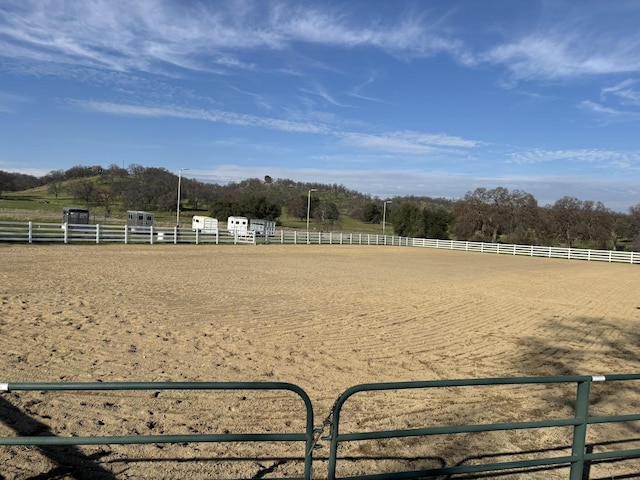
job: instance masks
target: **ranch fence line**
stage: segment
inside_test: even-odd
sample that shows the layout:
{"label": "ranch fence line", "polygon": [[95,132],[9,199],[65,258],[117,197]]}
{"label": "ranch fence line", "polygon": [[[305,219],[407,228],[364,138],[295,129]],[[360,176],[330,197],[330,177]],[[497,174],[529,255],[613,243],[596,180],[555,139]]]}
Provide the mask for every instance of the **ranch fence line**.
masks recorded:
{"label": "ranch fence line", "polygon": [[0,242],[30,243],[117,243],[132,244],[136,243],[157,244],[252,244],[264,243],[284,244],[405,246],[474,252],[574,260],[595,261],[618,263],[640,264],[640,252],[603,250],[526,245],[416,238],[374,234],[334,232],[313,232],[290,230],[278,230],[274,236],[258,236],[252,231],[244,235],[223,230],[218,230],[214,233],[204,233],[187,228],[171,227],[129,227],[121,225],[98,224],[92,225],[72,225],[56,223],[14,222],[0,221]]}
{"label": "ranch fence line", "polygon": [[[640,374],[612,375],[497,378],[376,383],[356,385],[345,390],[337,399],[321,428],[314,428],[314,412],[309,396],[299,387],[293,384],[274,382],[173,382],[0,383],[0,392],[9,396],[12,391],[37,391],[186,390],[287,390],[296,394],[303,400],[306,411],[304,432],[296,433],[242,434],[225,433],[221,434],[90,436],[57,436],[49,430],[46,435],[0,437],[0,446],[46,446],[218,442],[301,442],[300,462],[305,462],[303,480],[311,480],[313,473],[313,454],[323,440],[330,442],[327,480],[364,478],[374,480],[421,478],[494,472],[498,475],[508,473],[533,473],[541,470],[568,469],[569,480],[588,480],[591,467],[600,463],[622,462],[631,459],[640,458],[637,435],[628,439],[587,443],[589,426],[605,424],[622,424],[634,432],[633,426],[640,422],[640,413],[590,416],[592,383],[640,381]],[[572,385],[576,387],[572,415],[558,414],[549,419],[535,418],[531,420],[500,423],[486,423],[472,418],[472,423],[440,426],[340,433],[343,406],[351,397],[377,391],[398,392],[410,390],[473,388],[512,385],[552,387],[552,385]],[[468,434],[490,432],[512,432],[518,430],[539,431],[562,428],[571,430],[571,444],[555,448],[530,447],[527,443],[527,450],[482,452],[450,466],[443,457],[409,458],[405,460],[429,460],[437,466],[399,471],[397,465],[392,472],[371,473],[363,476],[339,477],[335,475],[338,461],[372,460],[367,456],[339,456],[341,444],[374,440],[424,437],[448,435],[462,435],[462,442]],[[639,467],[636,462],[631,476],[637,476]],[[637,402],[626,399],[625,404],[637,407]],[[637,393],[638,384],[625,386]],[[602,400],[600,392],[595,397],[594,403]],[[615,449],[620,444],[632,447]],[[436,411],[428,418],[437,418]],[[490,410],[490,400],[485,409]],[[568,399],[556,399],[561,403]],[[534,408],[529,414],[536,415]]]}

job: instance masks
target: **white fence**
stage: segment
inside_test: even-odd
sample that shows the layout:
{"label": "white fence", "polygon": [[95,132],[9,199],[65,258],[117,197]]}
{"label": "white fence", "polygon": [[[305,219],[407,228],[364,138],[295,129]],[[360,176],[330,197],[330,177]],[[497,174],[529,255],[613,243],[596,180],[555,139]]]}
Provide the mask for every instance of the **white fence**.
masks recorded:
{"label": "white fence", "polygon": [[245,235],[239,235],[220,230],[216,233],[203,233],[184,228],[171,227],[129,227],[118,225],[62,225],[58,223],[14,222],[0,222],[0,242],[37,243],[100,243],[193,244],[253,244],[264,243],[287,244],[407,246],[485,253],[577,260],[640,264],[640,252],[614,251],[492,243],[414,238],[372,234],[333,232],[314,232],[281,230],[277,231],[275,236],[256,236],[252,231]]}

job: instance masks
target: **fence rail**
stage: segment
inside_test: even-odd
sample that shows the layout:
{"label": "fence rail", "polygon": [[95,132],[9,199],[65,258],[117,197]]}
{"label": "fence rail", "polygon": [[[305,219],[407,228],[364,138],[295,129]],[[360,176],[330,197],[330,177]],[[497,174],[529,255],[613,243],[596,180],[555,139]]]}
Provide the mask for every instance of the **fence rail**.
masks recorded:
{"label": "fence rail", "polygon": [[[601,416],[589,416],[591,383],[595,382],[640,381],[640,374],[628,375],[545,377],[498,378],[481,379],[383,383],[358,385],[348,389],[338,398],[329,417],[331,430],[327,438],[331,440],[328,479],[353,478],[376,480],[436,477],[447,475],[494,472],[518,469],[524,472],[528,469],[543,467],[569,467],[569,480],[583,480],[586,465],[607,459],[621,459],[640,458],[640,448],[621,450],[611,450],[593,453],[586,443],[588,425],[607,423],[627,423],[640,421],[640,414]],[[400,390],[509,385],[533,385],[568,384],[577,384],[573,417],[548,420],[536,420],[506,423],[480,423],[397,430],[340,433],[341,412],[345,403],[355,394],[376,391],[396,391]],[[441,435],[520,430],[538,430],[571,426],[573,433],[571,443],[571,455],[535,458],[525,460],[454,466],[398,472],[388,472],[356,477],[336,477],[339,444],[369,440],[433,436]]]}
{"label": "fence rail", "polygon": [[[293,384],[276,382],[159,382],[65,383],[0,383],[0,393],[8,394],[18,391],[102,391],[125,390],[287,390],[302,398],[306,409],[305,431],[299,433],[233,434],[139,435],[111,436],[57,436],[53,435],[0,437],[0,446],[33,446],[221,442],[304,442],[304,480],[311,480],[313,471],[313,452],[321,440],[330,440],[328,480],[351,478],[378,480],[387,479],[429,478],[452,475],[512,471],[526,472],[541,468],[569,468],[569,480],[582,480],[591,465],[599,462],[640,458],[640,448],[612,449],[616,441],[597,444],[610,447],[594,453],[592,446],[586,443],[589,425],[619,423],[629,427],[632,422],[640,422],[640,413],[592,417],[589,413],[592,382],[640,382],[640,373],[602,376],[532,377],[377,383],[357,385],[346,390],[339,396],[323,424],[330,427],[328,436],[321,436],[324,428],[314,429],[314,412],[309,396],[299,387]],[[574,416],[541,420],[537,418],[525,421],[505,423],[480,423],[343,433],[340,429],[343,407],[354,395],[378,391],[390,392],[395,391],[462,388],[513,385],[540,385],[547,387],[554,384],[577,385],[573,405]],[[341,444],[371,440],[465,434],[485,432],[506,432],[518,430],[540,430],[560,427],[571,428],[570,454],[552,456],[550,451],[541,448],[537,449],[538,457],[524,460],[452,465],[436,468],[387,472],[354,477],[336,477],[336,468]],[[637,384],[631,387],[636,399],[626,397],[625,404],[637,408]],[[494,452],[481,452],[483,457],[492,458]],[[636,463],[633,478],[640,474],[640,467]],[[514,455],[532,452],[530,448],[525,452],[511,452]],[[438,418],[434,411],[430,418]],[[359,460],[350,456],[350,462]]]}
{"label": "fence rail", "polygon": [[157,244],[244,244],[270,243],[279,244],[401,246],[431,248],[470,252],[539,257],[572,260],[595,261],[614,263],[640,264],[640,252],[600,250],[478,242],[415,238],[374,234],[335,232],[311,232],[291,230],[278,230],[274,236],[256,236],[253,232],[243,235],[222,230],[212,233],[203,233],[184,228],[172,227],[135,227],[135,231],[129,227],[118,225],[70,225],[55,223],[16,222],[0,222],[0,242],[29,243],[119,243],[132,244],[136,243]]}
{"label": "fence rail", "polygon": [[81,445],[136,444],[183,443],[209,442],[304,442],[304,450],[301,446],[300,458],[304,460],[304,480],[311,480],[314,431],[313,408],[309,397],[304,390],[294,384],[279,382],[97,382],[75,383],[0,383],[0,392],[35,391],[82,391],[185,390],[240,390],[251,391],[274,390],[285,390],[295,394],[303,400],[306,412],[304,432],[294,433],[189,434],[135,435],[109,436],[24,436],[0,437],[0,446],[58,446]]}

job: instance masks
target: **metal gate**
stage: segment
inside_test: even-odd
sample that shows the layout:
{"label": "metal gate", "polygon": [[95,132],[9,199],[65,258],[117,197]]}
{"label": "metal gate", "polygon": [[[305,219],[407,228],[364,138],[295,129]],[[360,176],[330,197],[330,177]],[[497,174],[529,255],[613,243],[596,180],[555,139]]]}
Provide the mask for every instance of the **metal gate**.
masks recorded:
{"label": "metal gate", "polygon": [[306,411],[305,431],[297,433],[189,434],[182,434],[103,436],[26,436],[0,437],[0,445],[50,446],[128,444],[192,443],[199,442],[298,442],[302,444],[300,458],[304,458],[304,480],[311,480],[313,445],[313,409],[308,395],[299,387],[293,384],[277,382],[111,382],[96,382],[94,383],[0,383],[0,392],[35,391],[82,391],[151,390],[155,391],[170,390],[241,390],[249,391],[284,390],[292,392],[301,398],[304,403]]}
{"label": "metal gate", "polygon": [[[597,452],[586,442],[588,426],[599,424],[626,423],[634,428],[636,445],[640,444],[640,419],[640,413],[593,416],[589,414],[592,384],[604,382],[625,382],[624,386],[636,401],[629,402],[631,407],[636,407],[640,391],[640,374],[625,375],[497,378],[366,384],[350,387],[339,396],[321,428],[314,429],[314,415],[310,398],[301,388],[293,384],[276,382],[160,382],[66,383],[0,383],[0,392],[33,391],[98,391],[123,390],[288,390],[300,397],[305,405],[306,413],[304,432],[292,433],[194,434],[164,435],[86,436],[22,436],[0,437],[0,445],[46,446],[210,442],[300,442],[301,446],[300,459],[304,458],[304,480],[312,479],[313,452],[321,440],[330,441],[327,480],[342,478],[391,479],[425,478],[447,475],[480,475],[487,472],[532,471],[536,469],[560,467],[569,469],[569,480],[587,479],[590,466],[599,462],[640,458],[640,448],[615,449],[610,447]],[[564,384],[576,388],[572,406],[573,415],[560,418],[499,423],[478,423],[354,432],[341,432],[343,407],[354,395],[374,392],[439,389],[446,388],[475,388],[485,386],[521,385],[531,390],[536,385],[553,385]],[[348,477],[336,477],[337,462],[345,459],[339,457],[340,444],[385,439],[400,439],[441,435],[524,430],[539,430],[560,427],[572,429],[569,454],[557,455],[539,449],[537,458],[526,460],[457,465],[378,473]],[[326,436],[322,436],[327,426],[330,430]],[[615,446],[617,442],[610,442],[609,447]],[[623,390],[618,383],[616,391]],[[634,477],[640,474],[640,469],[635,472]]]}
{"label": "metal gate", "polygon": [[[589,416],[590,394],[592,382],[604,382],[640,380],[640,374],[627,375],[501,378],[365,384],[349,388],[339,397],[325,423],[330,429],[329,435],[325,438],[331,441],[328,480],[348,477],[336,477],[339,445],[344,443],[380,439],[403,438],[450,434],[564,427],[572,427],[571,451],[570,455],[556,456],[519,461],[487,463],[472,465],[462,465],[397,472],[388,472],[356,477],[369,479],[420,478],[459,474],[469,474],[485,472],[495,472],[518,469],[525,471],[537,467],[564,466],[570,469],[569,480],[581,480],[589,464],[599,461],[617,459],[640,458],[640,448],[621,450],[611,450],[595,453],[586,444],[587,429],[589,425],[608,423],[633,422],[640,421],[640,414],[604,416]],[[428,389],[448,387],[472,387],[496,385],[562,384],[575,383],[577,387],[574,403],[574,413],[573,417],[548,420],[535,420],[520,422],[485,424],[466,424],[397,430],[388,430],[340,433],[341,414],[344,404],[355,394],[377,391],[392,391],[412,389]],[[640,394],[640,384],[635,384],[636,393]]]}

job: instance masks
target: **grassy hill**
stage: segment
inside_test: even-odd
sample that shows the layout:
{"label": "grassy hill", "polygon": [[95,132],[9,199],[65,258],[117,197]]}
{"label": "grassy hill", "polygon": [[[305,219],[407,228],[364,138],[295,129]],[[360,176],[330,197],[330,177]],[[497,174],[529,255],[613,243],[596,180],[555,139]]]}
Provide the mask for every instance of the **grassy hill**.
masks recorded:
{"label": "grassy hill", "polygon": [[[72,183],[78,180],[67,180],[61,183],[58,196],[51,192],[51,188],[47,185],[17,192],[3,192],[0,202],[0,221],[30,221],[48,223],[54,223],[61,222],[63,207],[70,207],[87,208],[90,212],[91,223],[110,224],[126,224],[126,209],[119,204],[113,205],[109,218],[105,218],[105,211],[103,207],[87,207],[84,203],[73,198],[70,194]],[[354,219],[348,216],[349,200],[347,196],[328,191],[318,193],[337,204],[341,213],[340,219],[333,224],[324,226],[323,230],[339,231],[359,233],[382,233],[382,226],[378,224],[368,224]],[[306,230],[306,219],[289,216],[284,205],[281,216],[277,219],[280,228]],[[189,198],[183,198],[180,217],[180,225],[185,226],[190,225],[190,218],[194,215],[209,215],[206,208],[189,208]],[[152,211],[155,215],[157,226],[171,226],[176,224],[176,212]],[[311,218],[310,229],[319,230],[319,224]],[[388,223],[385,232],[393,235],[393,229]],[[218,219],[225,224],[227,219]],[[100,176],[96,176],[93,180],[98,181]]]}

